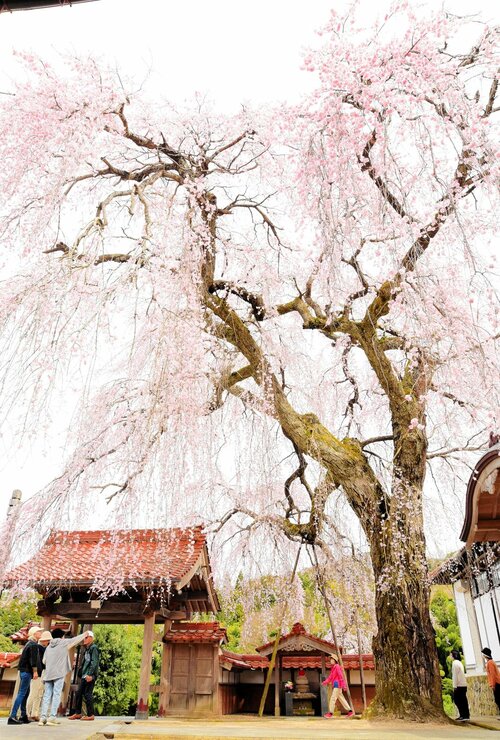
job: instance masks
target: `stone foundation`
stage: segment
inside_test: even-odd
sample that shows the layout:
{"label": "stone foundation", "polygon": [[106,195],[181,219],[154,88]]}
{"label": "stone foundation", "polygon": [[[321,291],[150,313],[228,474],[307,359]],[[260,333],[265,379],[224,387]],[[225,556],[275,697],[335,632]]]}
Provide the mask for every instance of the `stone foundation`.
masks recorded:
{"label": "stone foundation", "polygon": [[494,700],[492,690],[488,684],[486,675],[478,676],[467,676],[467,694],[471,716],[495,716],[499,713]]}

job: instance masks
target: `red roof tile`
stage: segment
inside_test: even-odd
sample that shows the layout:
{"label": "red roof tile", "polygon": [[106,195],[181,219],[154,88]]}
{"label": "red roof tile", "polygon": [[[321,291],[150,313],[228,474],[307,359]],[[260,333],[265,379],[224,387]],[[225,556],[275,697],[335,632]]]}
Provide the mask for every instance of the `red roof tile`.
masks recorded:
{"label": "red roof tile", "polygon": [[[328,649],[324,652],[337,652],[334,643],[324,640],[314,635],[307,633],[303,625],[299,622],[296,622],[289,633],[281,636],[279,642],[278,649],[290,639],[296,636],[301,635],[323,645]],[[264,650],[274,645],[275,639],[266,643],[256,648],[257,652]]]}
{"label": "red roof tile", "polygon": [[171,628],[163,638],[165,642],[184,643],[195,643],[206,642],[220,644],[227,641],[227,634],[225,629],[220,626],[218,622],[206,622],[202,623],[184,622],[173,622]]}
{"label": "red roof tile", "polygon": [[[255,654],[237,654],[223,649],[219,659],[222,664],[227,663],[235,667],[248,670],[263,669],[268,667],[269,663],[268,657]],[[300,668],[309,669],[320,669],[322,664],[321,656],[296,656],[282,655],[282,665],[284,669],[296,669]],[[358,654],[346,654],[342,656],[343,663],[346,670],[359,670],[360,663]],[[364,670],[374,670],[375,666],[374,662],[374,658],[372,654],[362,654]],[[327,658],[326,666],[329,670],[329,662]]]}
{"label": "red roof tile", "polygon": [[267,657],[256,654],[237,654],[223,649],[219,658],[221,663],[227,663],[243,669],[249,669],[253,670],[258,669],[262,669],[268,667],[269,661]]}
{"label": "red roof tile", "polygon": [[8,668],[17,666],[17,662],[19,658],[21,653],[7,652],[0,652],[0,668]]}
{"label": "red roof tile", "polygon": [[109,530],[91,531],[57,531],[52,533],[37,554],[29,560],[5,574],[4,586],[9,587],[18,584],[35,587],[80,586],[103,583],[116,580],[122,585],[134,586],[169,581],[178,582],[189,573],[196,564],[207,541],[202,528],[200,526],[186,529]]}
{"label": "red roof tile", "polygon": [[[16,632],[10,635],[10,639],[15,643],[25,644],[28,640],[28,633],[31,626],[35,625],[39,626],[39,622],[30,621],[29,623]],[[50,629],[54,629],[58,628],[66,632],[70,631],[71,625],[68,621],[53,620]]]}

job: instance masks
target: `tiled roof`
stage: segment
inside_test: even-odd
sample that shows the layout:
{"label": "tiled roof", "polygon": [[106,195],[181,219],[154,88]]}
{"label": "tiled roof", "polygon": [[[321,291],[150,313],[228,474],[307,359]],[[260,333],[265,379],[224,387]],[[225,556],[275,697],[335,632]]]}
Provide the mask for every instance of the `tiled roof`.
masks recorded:
{"label": "tiled roof", "polygon": [[[28,633],[30,628],[34,625],[39,626],[39,622],[30,621],[28,624],[21,628],[16,632],[10,635],[10,639],[16,643],[25,644],[28,640]],[[71,626],[69,621],[53,620],[50,629],[54,629],[58,628],[63,630],[64,632],[68,632]]]}
{"label": "tiled roof", "polygon": [[19,584],[26,586],[83,586],[110,581],[110,572],[123,585],[138,585],[158,583],[162,581],[178,582],[189,573],[196,564],[206,542],[201,526],[186,529],[103,530],[95,531],[57,531],[52,533],[37,554],[29,560],[7,573],[4,579],[4,586]]}
{"label": "tiled roof", "polygon": [[227,634],[225,629],[220,626],[218,622],[202,622],[198,623],[186,622],[173,622],[171,628],[163,638],[165,642],[184,643],[215,643],[220,644],[227,641]]}
{"label": "tiled roof", "polygon": [[21,653],[7,652],[0,652],[0,668],[6,668],[15,667],[19,658]]}
{"label": "tiled roof", "polygon": [[[255,654],[239,654],[230,652],[223,649],[219,659],[222,664],[227,663],[237,668],[249,670],[263,669],[268,667],[269,663],[268,657]],[[321,656],[287,656],[285,653],[282,657],[282,667],[285,669],[296,669],[300,668],[309,669],[320,669],[322,665]],[[345,670],[359,670],[360,666],[359,654],[343,654],[342,659]],[[362,654],[363,666],[365,670],[375,670],[374,656],[371,654]],[[329,669],[328,658],[325,665]]]}
{"label": "tiled roof", "polygon": [[237,654],[223,649],[219,657],[221,663],[228,663],[236,667],[244,669],[249,669],[253,670],[266,668],[269,664],[269,659],[265,656],[261,656],[257,654]]}
{"label": "tiled roof", "polygon": [[[294,637],[301,635],[323,645],[327,648],[327,652],[335,652],[336,650],[334,643],[324,640],[309,633],[307,633],[303,625],[299,622],[298,622],[293,625],[291,632],[280,637],[278,649],[280,649],[280,646],[288,640]],[[265,650],[274,645],[275,639],[256,648],[258,652]]]}

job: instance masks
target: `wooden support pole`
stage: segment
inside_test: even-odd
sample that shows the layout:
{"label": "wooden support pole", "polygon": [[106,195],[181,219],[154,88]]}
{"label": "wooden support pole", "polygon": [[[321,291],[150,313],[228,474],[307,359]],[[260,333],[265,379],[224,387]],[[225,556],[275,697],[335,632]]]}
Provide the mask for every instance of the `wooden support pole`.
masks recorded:
{"label": "wooden support pole", "polygon": [[[169,708],[170,700],[170,681],[172,648],[171,644],[162,641],[162,657],[160,679],[159,703],[158,714],[159,717],[165,716]],[[170,631],[172,620],[166,620],[164,624],[163,637]]]}
{"label": "wooden support pole", "polygon": [[[259,709],[259,717],[263,716],[267,696],[275,662],[281,635],[281,628],[286,607],[286,603],[283,603],[281,615],[279,621],[276,637],[265,683]],[[293,583],[296,573],[300,555],[302,544],[301,544],[298,549],[294,566],[290,580],[290,584]]]}
{"label": "wooden support pole", "polygon": [[347,699],[352,711],[354,711],[354,707],[351,695],[349,683],[344,668],[342,656],[338,645],[334,623],[331,611],[331,605],[327,595],[323,577],[322,572],[321,574],[314,543],[312,549],[314,557],[315,574],[319,590],[323,597],[332,634],[333,643],[337,652],[337,659],[345,675]]}
{"label": "wooden support pole", "polygon": [[278,652],[277,659],[275,665],[275,698],[274,715],[279,718],[280,714],[280,674],[281,656]]}
{"label": "wooden support pole", "polygon": [[136,714],[136,719],[147,719],[149,714],[149,707],[148,709],[150,684],[152,653],[155,618],[155,612],[146,615],[144,619],[144,634],[143,638],[141,664],[139,682],[138,698]]}
{"label": "wooden support pole", "polygon": [[360,664],[360,678],[362,694],[363,706],[364,711],[366,710],[367,706],[366,691],[364,675],[363,657],[361,645],[361,638],[359,626],[359,621],[356,615],[356,624],[358,645],[358,649]]}

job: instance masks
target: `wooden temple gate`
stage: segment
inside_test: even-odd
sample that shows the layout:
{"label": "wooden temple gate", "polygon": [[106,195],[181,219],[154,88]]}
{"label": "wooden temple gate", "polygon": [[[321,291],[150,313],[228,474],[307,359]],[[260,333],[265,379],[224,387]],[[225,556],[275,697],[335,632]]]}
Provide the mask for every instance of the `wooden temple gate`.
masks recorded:
{"label": "wooden temple gate", "polygon": [[[207,705],[206,697],[210,697],[210,709],[217,712],[218,650],[216,643],[196,645],[166,640],[178,621],[189,619],[193,613],[214,613],[221,609],[212,582],[206,539],[200,526],[187,529],[139,530],[62,531],[52,533],[36,556],[6,574],[3,586],[7,588],[17,584],[33,588],[44,597],[37,605],[43,628],[48,628],[57,616],[71,621],[72,635],[95,624],[144,624],[144,630],[136,718],[143,719],[148,717],[149,696],[152,691],[159,693],[159,715],[170,707],[190,709]],[[163,645],[160,685],[150,686],[152,654],[155,639]]]}

